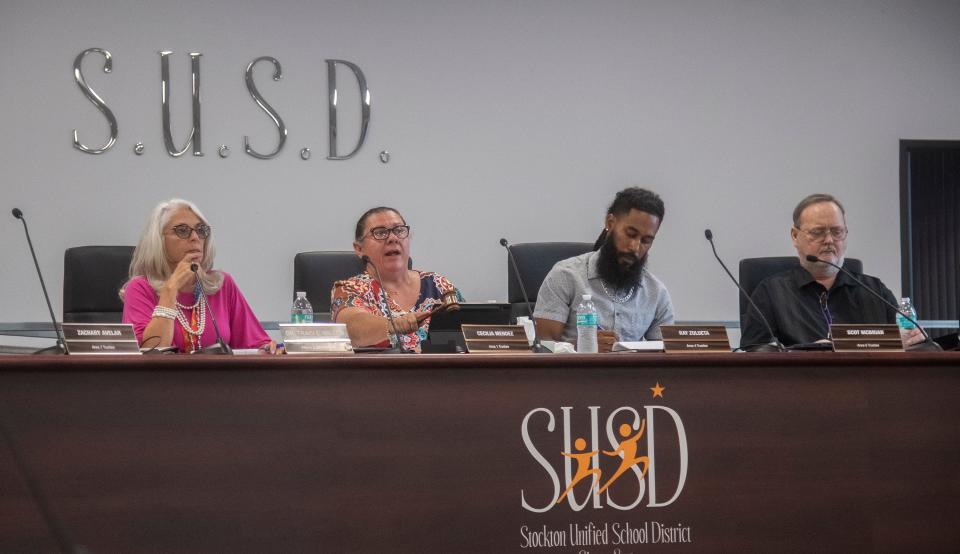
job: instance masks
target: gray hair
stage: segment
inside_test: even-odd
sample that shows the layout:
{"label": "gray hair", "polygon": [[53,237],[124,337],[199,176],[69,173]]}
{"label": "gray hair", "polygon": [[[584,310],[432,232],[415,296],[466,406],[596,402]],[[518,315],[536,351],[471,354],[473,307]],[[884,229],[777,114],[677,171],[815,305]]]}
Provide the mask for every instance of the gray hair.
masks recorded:
{"label": "gray hair", "polygon": [[812,205],[820,203],[829,202],[833,203],[839,208],[845,221],[845,209],[838,199],[829,194],[821,193],[815,193],[806,197],[798,203],[793,212],[793,223],[795,227],[799,228],[799,222],[801,215],[806,208]]}
{"label": "gray hair", "polygon": [[[174,211],[181,208],[186,208],[193,212],[203,223],[209,225],[208,221],[195,204],[186,200],[176,198],[160,203],[153,209],[133,254],[127,278],[132,279],[139,276],[144,276],[155,291],[159,292],[164,283],[172,273],[167,260],[163,236],[165,227]],[[223,276],[221,272],[213,270],[215,251],[212,233],[204,242],[204,254],[200,264],[204,271],[200,279],[207,294],[214,294],[219,291],[223,281]],[[129,280],[120,289],[119,294],[122,300]]]}

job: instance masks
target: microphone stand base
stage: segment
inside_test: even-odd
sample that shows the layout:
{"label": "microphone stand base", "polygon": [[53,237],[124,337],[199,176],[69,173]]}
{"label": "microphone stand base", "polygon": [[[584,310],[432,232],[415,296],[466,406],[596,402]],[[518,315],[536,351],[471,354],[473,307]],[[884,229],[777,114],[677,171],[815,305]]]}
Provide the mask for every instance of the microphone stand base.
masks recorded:
{"label": "microphone stand base", "polygon": [[548,348],[539,342],[535,342],[531,347],[531,352],[538,354],[552,354],[553,352]]}
{"label": "microphone stand base", "polygon": [[927,341],[919,343],[909,347],[905,348],[905,352],[937,352],[944,351],[943,347],[934,340],[932,339]]}
{"label": "microphone stand base", "polygon": [[231,349],[226,344],[221,341],[217,343],[201,349],[196,351],[191,352],[191,354],[200,354],[223,355],[232,355],[233,353]]}
{"label": "microphone stand base", "polygon": [[38,350],[32,353],[35,355],[67,355],[68,353],[64,347],[59,343],[58,344]]}

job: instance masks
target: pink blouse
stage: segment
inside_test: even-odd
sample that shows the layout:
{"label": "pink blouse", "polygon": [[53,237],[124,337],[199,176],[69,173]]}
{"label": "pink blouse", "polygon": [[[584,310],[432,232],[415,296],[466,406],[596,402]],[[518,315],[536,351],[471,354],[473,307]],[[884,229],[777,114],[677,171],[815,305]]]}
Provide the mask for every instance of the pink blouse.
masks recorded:
{"label": "pink blouse", "polygon": [[[218,292],[207,297],[209,303],[204,331],[200,337],[200,348],[216,344],[216,334],[209,312],[213,311],[221,336],[230,347],[239,349],[258,348],[270,342],[270,338],[263,329],[231,276],[223,271],[223,284]],[[152,318],[152,313],[160,298],[144,276],[138,276],[130,281],[125,290],[124,299],[123,322],[133,324],[137,339],[145,347],[155,346],[156,339],[144,338],[142,333]],[[184,348],[184,331],[178,320],[174,320],[173,345],[181,352],[190,351],[190,347]],[[185,307],[195,304],[194,293],[182,293],[177,294],[177,301]],[[191,310],[184,310],[184,315],[189,322],[191,316]]]}

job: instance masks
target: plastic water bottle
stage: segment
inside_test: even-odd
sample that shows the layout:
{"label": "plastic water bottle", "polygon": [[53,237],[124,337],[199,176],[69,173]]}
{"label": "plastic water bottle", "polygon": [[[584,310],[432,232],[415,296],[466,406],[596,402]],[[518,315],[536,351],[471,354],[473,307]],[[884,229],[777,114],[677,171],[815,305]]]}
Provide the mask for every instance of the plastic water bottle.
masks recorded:
{"label": "plastic water bottle", "polygon": [[915,320],[917,315],[915,310],[909,297],[905,297],[900,299],[898,312],[896,318],[898,326],[902,332],[912,330],[917,326],[903,315],[905,314]]}
{"label": "plastic water bottle", "polygon": [[306,296],[306,292],[298,291],[297,296],[293,303],[291,310],[291,323],[313,323],[313,309]]}
{"label": "plastic water bottle", "polygon": [[576,311],[577,329],[577,353],[598,353],[597,331],[598,316],[590,294],[583,294],[580,303],[577,307]]}

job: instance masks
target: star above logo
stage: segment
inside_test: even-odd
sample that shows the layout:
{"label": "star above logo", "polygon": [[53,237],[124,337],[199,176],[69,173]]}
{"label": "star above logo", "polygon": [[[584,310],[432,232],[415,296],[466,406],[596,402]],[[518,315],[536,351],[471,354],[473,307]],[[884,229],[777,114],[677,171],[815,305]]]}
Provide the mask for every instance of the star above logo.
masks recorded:
{"label": "star above logo", "polygon": [[663,398],[663,392],[665,389],[658,381],[654,387],[650,388],[653,394],[653,399],[658,397]]}

